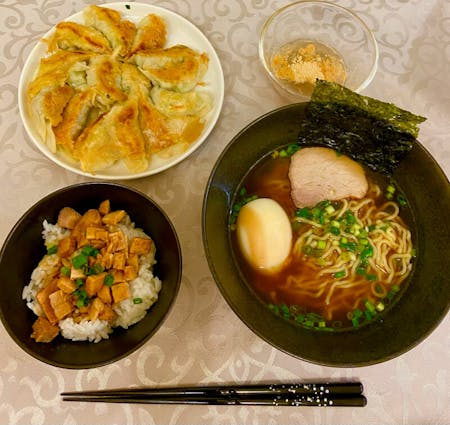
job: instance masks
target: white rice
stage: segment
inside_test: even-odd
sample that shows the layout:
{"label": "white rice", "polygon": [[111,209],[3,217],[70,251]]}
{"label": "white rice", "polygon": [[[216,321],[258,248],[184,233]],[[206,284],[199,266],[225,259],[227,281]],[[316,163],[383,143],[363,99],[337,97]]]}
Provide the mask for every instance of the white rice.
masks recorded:
{"label": "white rice", "polygon": [[[106,321],[100,320],[91,321],[87,320],[77,323],[70,317],[59,322],[60,332],[63,337],[75,341],[83,341],[98,342],[103,339],[107,339],[115,327],[121,327],[126,329],[130,326],[140,321],[145,316],[148,309],[157,301],[159,292],[161,288],[161,282],[159,278],[153,275],[153,266],[156,262],[153,253],[140,257],[138,276],[133,280],[129,282],[130,297],[114,305],[113,309],[117,315],[112,325]],[[37,293],[45,284],[45,279],[58,265],[58,255],[46,255],[32,273],[30,282],[23,290],[22,297],[26,302],[27,306],[37,315],[43,315],[42,309],[36,298]],[[42,234],[46,248],[55,245],[60,240],[71,233],[56,224],[51,224],[44,220]],[[135,227],[127,215],[118,226],[130,241],[134,237],[149,237],[142,230]],[[139,299],[140,303],[134,304],[133,299]]]}

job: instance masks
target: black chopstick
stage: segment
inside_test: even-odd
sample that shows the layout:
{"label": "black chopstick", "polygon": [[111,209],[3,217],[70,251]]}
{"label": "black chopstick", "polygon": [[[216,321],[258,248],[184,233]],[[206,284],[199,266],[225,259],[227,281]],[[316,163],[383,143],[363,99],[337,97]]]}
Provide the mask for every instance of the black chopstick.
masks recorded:
{"label": "black chopstick", "polygon": [[362,395],[363,387],[358,381],[348,383],[321,383],[289,384],[248,385],[226,386],[213,386],[166,388],[139,388],[70,392],[61,393],[64,401],[76,401],[122,403],[177,404],[251,405],[300,406],[366,406],[366,398]]}

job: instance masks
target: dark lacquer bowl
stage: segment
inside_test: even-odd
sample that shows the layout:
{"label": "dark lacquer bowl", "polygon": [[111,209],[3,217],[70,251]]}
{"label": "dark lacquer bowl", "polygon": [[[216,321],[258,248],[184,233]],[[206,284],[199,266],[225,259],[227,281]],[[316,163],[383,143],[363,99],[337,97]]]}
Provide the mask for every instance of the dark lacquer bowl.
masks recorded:
{"label": "dark lacquer bowl", "polygon": [[447,253],[450,235],[447,215],[450,210],[450,193],[448,179],[435,161],[418,141],[396,171],[394,178],[406,195],[413,213],[416,230],[416,241],[417,256],[413,273],[402,296],[376,320],[357,329],[351,329],[334,332],[323,332],[307,329],[274,314],[255,294],[243,277],[235,260],[232,250],[228,220],[234,193],[251,167],[264,156],[280,146],[296,142],[300,120],[305,119],[305,103],[286,106],[262,116],[244,129],[230,142],[215,164],[208,182],[204,198],[202,222],[204,246],[208,262],[214,278],[226,301],[245,324],[264,340],[281,350],[301,359],[322,365],[349,367],[368,365],[388,360],[405,352],[418,344],[440,323],[449,310],[450,280],[450,264]]}
{"label": "dark lacquer bowl", "polygon": [[[168,314],[179,290],[182,270],[182,259],[179,241],[175,230],[168,217],[156,203],[145,195],[131,188],[117,184],[107,183],[84,183],[67,187],[50,194],[30,208],[15,225],[6,239],[0,254],[0,280],[1,284],[0,307],[0,316],[7,331],[17,344],[29,354],[46,363],[60,367],[78,369],[95,367],[111,363],[128,355],[143,345],[159,328]],[[50,343],[37,343],[30,336],[35,316],[22,299],[22,290],[29,282],[31,273],[45,253],[44,243],[41,235],[43,220],[56,224],[58,213],[62,207],[69,206],[82,213],[91,208],[98,208],[100,202],[105,199],[110,199],[113,209],[124,209],[136,226],[141,228],[154,240],[157,250],[154,274],[162,280],[162,287],[158,298],[141,321],[127,329],[116,328],[109,338],[96,343],[90,342],[73,342],[59,336]]]}

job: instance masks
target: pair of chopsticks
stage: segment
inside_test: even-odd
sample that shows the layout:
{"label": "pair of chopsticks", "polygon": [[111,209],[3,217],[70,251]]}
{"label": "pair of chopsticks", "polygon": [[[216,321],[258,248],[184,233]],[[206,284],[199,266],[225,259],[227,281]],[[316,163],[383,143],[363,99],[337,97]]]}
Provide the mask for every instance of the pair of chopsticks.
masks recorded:
{"label": "pair of chopsticks", "polygon": [[250,405],[283,406],[346,406],[361,407],[365,406],[367,401],[363,394],[363,385],[358,382],[347,382],[345,383],[304,383],[280,384],[221,386],[182,387],[174,388],[139,388],[70,392],[62,392],[63,401],[124,403],[158,404],[183,404],[206,405]]}

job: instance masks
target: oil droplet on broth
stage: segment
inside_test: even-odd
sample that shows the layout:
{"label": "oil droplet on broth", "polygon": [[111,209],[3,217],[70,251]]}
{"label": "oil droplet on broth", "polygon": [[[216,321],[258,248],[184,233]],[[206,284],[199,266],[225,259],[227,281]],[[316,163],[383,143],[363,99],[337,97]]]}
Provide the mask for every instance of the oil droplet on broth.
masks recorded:
{"label": "oil droplet on broth", "polygon": [[309,97],[312,93],[316,79],[321,79],[340,84],[344,84],[347,75],[344,60],[338,52],[325,44],[319,42],[307,40],[298,40],[284,44],[278,49],[271,58],[271,65],[274,75],[282,85],[291,93],[300,93]]}

